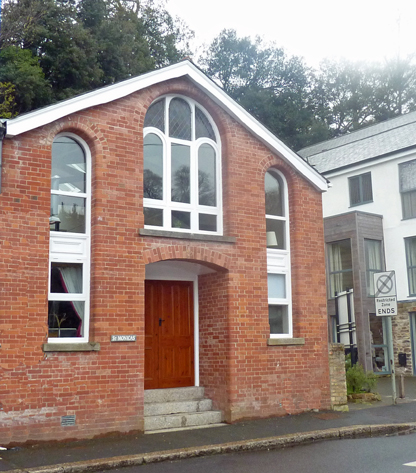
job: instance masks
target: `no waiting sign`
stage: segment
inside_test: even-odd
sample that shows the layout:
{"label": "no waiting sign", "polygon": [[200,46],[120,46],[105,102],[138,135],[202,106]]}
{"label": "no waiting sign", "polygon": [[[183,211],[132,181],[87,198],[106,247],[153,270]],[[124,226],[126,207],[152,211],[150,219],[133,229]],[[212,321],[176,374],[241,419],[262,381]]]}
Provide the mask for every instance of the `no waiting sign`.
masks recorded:
{"label": "no waiting sign", "polygon": [[375,304],[377,316],[390,316],[397,315],[397,300],[395,276],[395,271],[390,271],[388,272],[384,272],[374,273]]}

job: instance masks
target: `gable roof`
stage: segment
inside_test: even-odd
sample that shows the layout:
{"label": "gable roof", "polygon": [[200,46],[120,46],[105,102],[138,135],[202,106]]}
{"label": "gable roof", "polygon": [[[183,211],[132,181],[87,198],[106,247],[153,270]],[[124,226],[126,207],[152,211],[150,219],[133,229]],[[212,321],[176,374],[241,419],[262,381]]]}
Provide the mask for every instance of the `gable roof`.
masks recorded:
{"label": "gable roof", "polygon": [[298,152],[304,158],[321,173],[326,173],[348,167],[369,160],[385,157],[394,153],[416,147],[416,112],[412,112],[407,114],[370,126],[343,136],[319,143],[303,149]]}
{"label": "gable roof", "polygon": [[244,109],[232,99],[216,84],[189,60],[185,60],[176,64],[160,69],[105,87],[84,94],[28,113],[7,121],[7,137],[12,137],[50,123],[66,116],[84,109],[108,103],[160,82],[182,77],[186,77],[213,100],[217,105],[223,109],[273,152],[278,154],[293,167],[319,190],[327,191],[327,180],[281,141]]}

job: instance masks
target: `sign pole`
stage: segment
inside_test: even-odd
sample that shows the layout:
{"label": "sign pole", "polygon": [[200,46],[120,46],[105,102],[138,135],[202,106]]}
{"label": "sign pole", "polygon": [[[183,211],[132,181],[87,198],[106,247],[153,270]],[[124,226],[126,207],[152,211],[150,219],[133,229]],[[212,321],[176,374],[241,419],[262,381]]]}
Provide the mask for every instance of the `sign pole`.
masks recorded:
{"label": "sign pole", "polygon": [[389,362],[391,371],[392,393],[392,402],[394,405],[397,404],[396,386],[395,371],[394,357],[393,346],[392,323],[392,317],[386,317],[386,319],[388,330],[388,344]]}
{"label": "sign pole", "polygon": [[392,401],[394,405],[397,404],[394,356],[392,321],[392,316],[397,315],[397,297],[395,275],[395,271],[390,271],[386,272],[380,272],[374,273],[375,302],[376,316],[384,316],[386,319],[387,331],[387,339],[389,363],[391,373],[392,389]]}

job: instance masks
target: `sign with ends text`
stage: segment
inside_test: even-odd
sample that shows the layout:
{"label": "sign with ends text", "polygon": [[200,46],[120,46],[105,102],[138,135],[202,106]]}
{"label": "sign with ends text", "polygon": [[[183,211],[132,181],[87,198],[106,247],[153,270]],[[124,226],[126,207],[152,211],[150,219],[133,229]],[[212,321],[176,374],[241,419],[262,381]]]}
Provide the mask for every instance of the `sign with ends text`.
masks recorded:
{"label": "sign with ends text", "polygon": [[392,316],[397,315],[397,297],[396,290],[395,271],[384,272],[374,273],[375,304],[376,312],[376,316]]}

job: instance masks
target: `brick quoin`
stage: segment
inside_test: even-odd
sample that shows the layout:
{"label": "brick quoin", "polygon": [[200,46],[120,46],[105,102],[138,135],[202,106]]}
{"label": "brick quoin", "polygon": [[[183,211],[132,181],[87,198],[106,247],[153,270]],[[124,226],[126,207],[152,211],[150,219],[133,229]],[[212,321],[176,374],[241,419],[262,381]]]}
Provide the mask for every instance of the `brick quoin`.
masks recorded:
{"label": "brick quoin", "polygon": [[[330,408],[330,400],[321,193],[285,160],[276,155],[189,80],[180,78],[156,84],[122,98],[77,112],[4,141],[3,150],[2,192],[0,196],[0,343],[0,445],[11,445],[28,442],[92,437],[112,432],[143,431],[144,363],[144,285],[146,265],[166,261],[188,261],[207,266],[215,271],[198,277],[200,358],[200,383],[230,423],[240,419],[295,414],[306,410]],[[218,127],[221,138],[224,235],[236,238],[234,242],[191,240],[139,234],[144,227],[143,206],[143,124],[147,108],[155,99],[168,93],[184,95],[197,101],[209,112]],[[51,148],[54,137],[61,132],[71,132],[85,140],[92,154],[91,305],[89,341],[100,344],[100,351],[82,352],[43,352],[42,346],[47,340],[48,276]],[[285,176],[288,186],[290,216],[291,275],[294,337],[306,339],[304,345],[268,346],[267,268],[264,175],[270,167],[277,169]],[[136,343],[110,343],[111,334],[136,333]],[[61,416],[76,415],[76,426],[61,426]]]}

